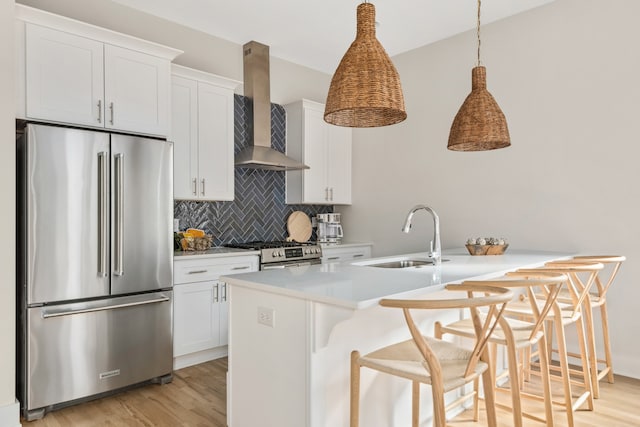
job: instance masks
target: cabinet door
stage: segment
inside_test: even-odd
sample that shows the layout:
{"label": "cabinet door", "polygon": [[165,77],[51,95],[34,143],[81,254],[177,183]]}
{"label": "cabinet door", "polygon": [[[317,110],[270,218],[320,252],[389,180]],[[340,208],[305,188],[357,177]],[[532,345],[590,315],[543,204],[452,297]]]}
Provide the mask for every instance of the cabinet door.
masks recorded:
{"label": "cabinet door", "polygon": [[174,286],[174,357],[213,348],[219,345],[219,326],[218,321],[220,314],[220,305],[215,302],[217,295],[217,282],[195,282],[197,283],[183,284]]}
{"label": "cabinet door", "polygon": [[193,199],[197,197],[198,173],[197,165],[198,157],[198,114],[197,81],[176,76],[172,76],[172,115],[170,139],[173,143],[174,151],[174,199]]}
{"label": "cabinet door", "polygon": [[166,136],[168,128],[170,77],[170,64],[169,60],[106,44],[104,49],[106,128]]}
{"label": "cabinet door", "polygon": [[351,129],[327,124],[328,131],[327,150],[327,185],[329,188],[330,201],[334,204],[351,204],[351,175],[352,167],[351,160],[352,146]]}
{"label": "cabinet door", "polygon": [[93,126],[104,126],[103,80],[103,43],[32,24],[26,23],[26,114],[28,118],[39,119]]}
{"label": "cabinet door", "polygon": [[218,321],[219,329],[219,345],[221,346],[228,345],[229,341],[229,304],[227,296],[228,296],[228,288],[226,282],[218,282],[219,290],[219,323]]}
{"label": "cabinet door", "polygon": [[316,203],[325,204],[330,202],[329,197],[329,189],[327,183],[327,169],[326,165],[327,155],[327,136],[328,128],[323,119],[323,111],[306,108],[304,114],[304,162],[311,168],[303,171],[303,203]]}
{"label": "cabinet door", "polygon": [[233,103],[233,91],[198,81],[198,141],[199,145],[198,154],[199,187],[198,194],[200,200],[234,200],[234,164],[233,141],[234,128]]}

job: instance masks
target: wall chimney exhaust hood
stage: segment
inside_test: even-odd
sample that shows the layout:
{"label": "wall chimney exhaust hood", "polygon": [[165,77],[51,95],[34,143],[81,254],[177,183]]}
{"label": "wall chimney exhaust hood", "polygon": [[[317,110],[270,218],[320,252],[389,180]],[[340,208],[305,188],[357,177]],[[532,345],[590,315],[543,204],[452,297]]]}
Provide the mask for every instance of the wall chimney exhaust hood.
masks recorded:
{"label": "wall chimney exhaust hood", "polygon": [[269,47],[254,41],[250,41],[243,46],[244,68],[244,96],[248,99],[250,120],[249,125],[250,145],[239,152],[235,157],[235,163],[237,167],[257,169],[276,170],[280,171],[309,169],[309,167],[298,161],[285,155],[271,147],[271,114],[270,91]]}

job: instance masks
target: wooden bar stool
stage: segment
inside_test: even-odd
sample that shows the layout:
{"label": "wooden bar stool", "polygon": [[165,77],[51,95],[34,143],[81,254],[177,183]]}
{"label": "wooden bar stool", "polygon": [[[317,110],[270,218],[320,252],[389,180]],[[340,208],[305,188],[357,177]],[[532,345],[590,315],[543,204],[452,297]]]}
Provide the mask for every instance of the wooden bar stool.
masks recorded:
{"label": "wooden bar stool", "polygon": [[[591,286],[594,282],[597,274],[604,266],[600,263],[574,262],[568,260],[555,263],[548,263],[543,267],[532,269],[521,269],[513,274],[528,274],[544,272],[562,274],[566,274],[568,278],[564,286],[568,291],[571,302],[563,302],[558,299],[561,314],[550,313],[549,318],[552,322],[553,328],[547,328],[547,347],[550,360],[552,351],[558,353],[559,367],[550,364],[551,378],[563,382],[564,402],[553,401],[565,407],[569,427],[574,427],[574,412],[579,409],[586,403],[588,410],[593,410],[593,390],[590,369],[589,353],[583,318],[583,306]],[[581,370],[572,369],[569,364],[566,343],[565,328],[575,325],[580,351]],[[525,300],[511,304],[505,311],[506,315],[522,318],[532,317],[529,302]],[[573,393],[573,385],[578,385],[585,390],[574,400]],[[552,331],[555,331],[557,350],[552,350]],[[541,295],[536,299],[539,305],[544,303],[545,296]],[[579,379],[571,377],[571,374],[579,375]],[[539,350],[538,357],[542,358]],[[530,374],[536,372],[529,370]]]}
{"label": "wooden bar stool", "polygon": [[[600,392],[599,381],[606,376],[609,383],[614,383],[612,356],[608,323],[608,319],[606,299],[606,294],[626,257],[615,255],[605,255],[603,256],[580,256],[574,257],[573,261],[582,262],[594,262],[603,264],[604,268],[598,272],[595,278],[595,283],[588,295],[590,310],[585,309],[584,313],[587,339],[589,341],[590,357],[590,365],[594,398],[599,398]],[[595,337],[595,323],[593,313],[593,312],[600,309],[601,324],[605,357],[604,359],[598,359],[596,342]],[[567,353],[573,357],[579,357],[579,355],[572,353]],[[604,364],[604,368],[600,371],[598,364]],[[560,301],[567,301],[561,294]]]}
{"label": "wooden bar stool", "polygon": [[[486,343],[500,318],[506,304],[514,294],[507,289],[484,286],[447,285],[446,290],[465,292],[467,296],[453,299],[413,300],[402,300],[384,299],[379,302],[381,306],[402,309],[412,339],[379,349],[363,356],[357,351],[351,352],[350,427],[359,426],[360,368],[365,367],[392,375],[398,376],[412,381],[412,426],[419,427],[419,413],[420,383],[431,384],[433,397],[433,427],[446,427],[445,393],[460,388],[482,376],[485,395],[485,402],[489,427],[497,427],[491,375]],[[465,349],[448,342],[425,336],[419,330],[412,317],[410,309],[461,309],[466,307],[470,310],[475,332],[475,344],[472,350]],[[478,307],[488,307],[488,314],[482,318],[479,314]],[[474,297],[474,292],[482,292],[483,296]]]}
{"label": "wooden bar stool", "polygon": [[[518,277],[506,277],[494,280],[476,281],[465,281],[462,285],[477,286],[497,286],[511,289],[520,288],[526,292],[533,317],[531,322],[514,319],[503,316],[500,320],[497,328],[489,339],[491,343],[505,346],[507,350],[508,373],[510,384],[511,406],[503,405],[496,403],[496,406],[511,410],[513,417],[513,425],[517,427],[523,427],[523,416],[538,421],[553,427],[553,413],[546,345],[543,329],[545,321],[550,313],[562,314],[556,300],[562,286],[568,279],[567,275],[559,274],[532,273],[522,274]],[[543,397],[545,408],[545,417],[541,418],[523,411],[521,399],[525,396],[533,397],[539,400],[540,396],[524,393],[521,389],[522,384],[518,356],[518,352],[530,347],[536,344],[540,345],[540,357]],[[473,326],[470,319],[464,319],[445,326],[436,321],[435,328],[435,338],[442,338],[442,334],[451,334],[468,338],[473,338]],[[540,307],[535,298],[536,291],[546,294],[547,298],[545,304]],[[495,377],[495,370],[492,382],[494,386],[501,376]],[[477,405],[474,409],[474,418],[477,418]],[[495,390],[507,390],[499,387]],[[505,311],[509,310],[509,303]],[[478,404],[476,399],[473,404]]]}

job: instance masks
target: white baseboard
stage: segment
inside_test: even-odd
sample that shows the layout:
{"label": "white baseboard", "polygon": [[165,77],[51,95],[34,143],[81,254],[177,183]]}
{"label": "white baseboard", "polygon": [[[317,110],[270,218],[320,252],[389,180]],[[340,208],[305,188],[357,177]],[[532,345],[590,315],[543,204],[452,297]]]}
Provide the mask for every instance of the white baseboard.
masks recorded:
{"label": "white baseboard", "polygon": [[184,368],[190,366],[217,359],[228,355],[228,346],[222,346],[212,349],[204,350],[198,352],[180,356],[174,358],[173,365],[173,369],[176,370]]}
{"label": "white baseboard", "polygon": [[20,418],[20,405],[17,400],[12,404],[7,405],[3,406],[0,406],[0,426],[7,427],[21,427]]}

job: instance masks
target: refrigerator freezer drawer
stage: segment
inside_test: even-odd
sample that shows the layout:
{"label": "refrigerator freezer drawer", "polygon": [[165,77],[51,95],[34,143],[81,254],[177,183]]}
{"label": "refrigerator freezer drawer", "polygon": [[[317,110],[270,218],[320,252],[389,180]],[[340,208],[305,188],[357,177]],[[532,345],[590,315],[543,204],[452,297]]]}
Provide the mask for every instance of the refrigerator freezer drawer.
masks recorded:
{"label": "refrigerator freezer drawer", "polygon": [[172,292],[168,291],[80,303],[28,308],[28,337],[25,410],[29,411],[101,393],[169,374],[172,370]]}

